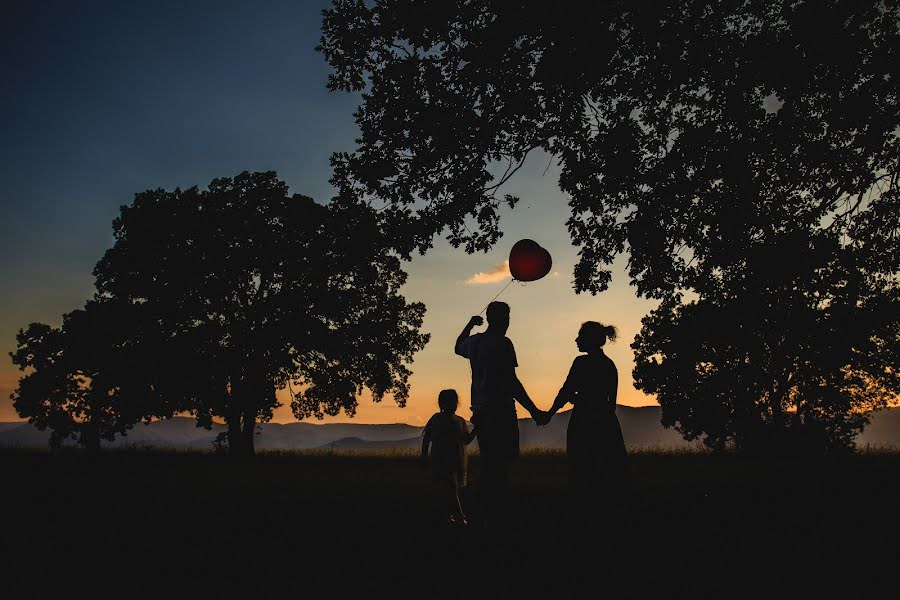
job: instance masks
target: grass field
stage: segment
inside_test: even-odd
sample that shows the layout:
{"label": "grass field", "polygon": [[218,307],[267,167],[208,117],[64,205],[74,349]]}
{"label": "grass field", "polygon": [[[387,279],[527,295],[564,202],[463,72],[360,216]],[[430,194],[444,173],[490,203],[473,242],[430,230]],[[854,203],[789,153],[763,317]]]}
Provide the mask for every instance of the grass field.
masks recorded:
{"label": "grass field", "polygon": [[[571,530],[567,516],[565,456],[557,452],[528,453],[515,465],[510,530],[491,536],[477,530],[449,534],[436,525],[428,476],[413,454],[349,455],[326,453],[265,453],[248,463],[234,463],[215,455],[190,452],[119,451],[92,458],[75,451],[55,453],[8,449],[0,451],[3,479],[3,588],[44,598],[59,590],[99,597],[302,597],[533,597],[769,597],[788,593],[834,597],[896,597],[896,549],[900,527],[900,454],[872,452],[831,459],[757,459],[689,453],[639,453],[630,455],[635,494],[630,512],[609,516],[625,528],[623,537]],[[473,488],[468,488],[463,502],[473,504]],[[477,455],[470,466],[470,476],[478,473]]]}

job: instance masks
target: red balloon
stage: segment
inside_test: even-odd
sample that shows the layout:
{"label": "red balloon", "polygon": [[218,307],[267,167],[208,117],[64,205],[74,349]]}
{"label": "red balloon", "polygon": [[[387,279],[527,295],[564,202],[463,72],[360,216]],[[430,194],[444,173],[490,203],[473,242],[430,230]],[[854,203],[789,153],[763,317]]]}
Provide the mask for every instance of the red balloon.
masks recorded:
{"label": "red balloon", "polygon": [[552,260],[549,252],[531,239],[523,239],[515,243],[509,254],[509,265],[511,274],[514,279],[525,282],[540,279],[550,272],[552,265]]}

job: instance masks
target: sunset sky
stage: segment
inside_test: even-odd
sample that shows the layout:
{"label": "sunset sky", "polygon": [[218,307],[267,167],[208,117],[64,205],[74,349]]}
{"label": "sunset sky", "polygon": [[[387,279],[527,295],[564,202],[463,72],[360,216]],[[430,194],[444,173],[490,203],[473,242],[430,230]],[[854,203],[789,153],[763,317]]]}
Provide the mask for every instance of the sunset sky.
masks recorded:
{"label": "sunset sky", "polygon": [[[233,176],[245,170],[276,170],[292,191],[326,201],[331,197],[329,157],[333,151],[352,150],[356,129],[352,114],[359,96],[326,91],[327,64],[314,48],[319,38],[320,12],[328,3],[318,1],[249,3],[153,1],[143,2],[21,2],[6,6],[0,26],[0,75],[4,81],[0,102],[3,130],[0,152],[2,218],[0,222],[0,348],[0,421],[17,420],[9,398],[19,374],[6,354],[15,348],[15,332],[36,320],[58,326],[64,313],[81,307],[93,292],[92,267],[113,241],[111,224],[122,205],[147,188],[204,187],[215,177]],[[549,250],[554,262],[550,276],[528,284],[512,283],[500,297],[512,308],[509,335],[517,349],[520,378],[539,408],[549,408],[577,352],[574,340],[581,321],[595,320],[619,326],[620,340],[606,348],[620,372],[619,401],[632,406],[656,403],[632,387],[633,355],[629,345],[654,302],[637,299],[624,274],[624,261],[616,265],[612,288],[599,296],[575,295],[571,283],[576,254],[565,228],[568,202],[557,186],[558,168],[549,156],[534,155],[504,191],[521,196],[520,205],[500,220],[505,235],[491,253],[468,255],[440,241],[430,253],[405,265],[410,275],[404,295],[428,306],[424,326],[432,339],[413,364],[411,401],[401,410],[389,399],[378,405],[363,397],[356,422],[423,424],[435,410],[438,391],[451,386],[461,392],[461,415],[468,418],[469,370],[467,362],[453,353],[454,340],[471,315],[477,314],[510,281],[503,265],[514,242],[529,237]],[[285,422],[293,419],[286,401],[274,420]],[[348,421],[344,415],[326,421]]]}

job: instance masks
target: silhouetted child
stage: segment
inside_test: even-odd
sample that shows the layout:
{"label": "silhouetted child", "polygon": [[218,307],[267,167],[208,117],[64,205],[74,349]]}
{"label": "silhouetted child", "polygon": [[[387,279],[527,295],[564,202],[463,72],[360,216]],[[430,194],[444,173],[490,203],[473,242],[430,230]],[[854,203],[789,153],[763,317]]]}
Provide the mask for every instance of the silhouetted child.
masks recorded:
{"label": "silhouetted child", "polygon": [[424,429],[422,445],[422,461],[427,464],[429,443],[431,447],[431,468],[435,491],[444,507],[448,524],[466,526],[467,522],[459,497],[459,489],[466,486],[467,470],[466,446],[475,439],[475,430],[469,431],[466,421],[455,414],[458,406],[458,396],[456,391],[452,389],[441,390],[438,399],[439,411],[430,418]]}

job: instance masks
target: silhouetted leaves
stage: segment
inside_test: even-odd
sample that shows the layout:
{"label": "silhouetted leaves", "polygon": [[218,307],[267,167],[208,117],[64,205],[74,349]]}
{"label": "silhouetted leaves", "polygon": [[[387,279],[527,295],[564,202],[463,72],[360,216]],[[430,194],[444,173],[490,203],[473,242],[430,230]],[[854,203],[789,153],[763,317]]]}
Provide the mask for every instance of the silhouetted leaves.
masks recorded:
{"label": "silhouetted leaves", "polygon": [[498,188],[533,149],[550,153],[561,165],[560,187],[570,198],[569,232],[581,256],[574,269],[575,291],[597,293],[608,288],[614,257],[627,251],[629,275],[640,296],[662,300],[636,342],[638,386],[657,395],[668,420],[691,436],[709,433],[712,446],[761,437],[740,428],[772,425],[784,431],[790,420],[823,425],[828,446],[840,445],[866,420],[855,411],[878,407],[896,396],[897,299],[900,223],[898,184],[900,103],[897,74],[900,9],[895,1],[777,2],[773,0],[565,3],[473,1],[430,10],[435,4],[419,0],[338,1],[325,13],[320,50],[333,68],[329,88],[364,92],[355,116],[361,132],[356,151],[333,155],[334,183],[346,194],[378,205],[401,255],[428,249],[437,233],[470,252],[489,249],[501,235],[497,209],[515,198],[498,198]]}
{"label": "silhouetted leaves", "polygon": [[293,409],[297,418],[355,412],[359,395],[368,387],[377,402],[390,393],[402,407],[408,396],[408,363],[429,337],[419,333],[425,306],[407,302],[398,292],[406,278],[398,258],[392,255],[373,211],[367,206],[339,198],[324,206],[305,196],[289,195],[285,184],[269,171],[213,180],[207,190],[151,190],[139,194],[114,223],[116,242],[95,268],[99,297],[129,304],[159,332],[155,337],[136,331],[135,343],[152,345],[161,400],[173,409],[192,412],[204,426],[217,416],[229,422],[229,444],[251,449],[256,420],[269,420],[276,405],[275,390],[290,385],[297,386]]}
{"label": "silhouetted leaves", "polygon": [[127,337],[126,332],[135,330],[134,313],[128,306],[111,302],[90,301],[85,308],[64,314],[62,327],[55,328],[36,322],[17,334],[17,351],[10,354],[15,365],[28,373],[21,378],[12,398],[17,414],[42,429],[51,429],[51,446],[58,446],[68,438],[74,438],[82,445],[92,450],[99,450],[101,440],[113,440],[116,434],[124,434],[138,421],[160,415],[151,382],[143,377],[145,366],[139,351]]}
{"label": "silhouetted leaves", "polygon": [[717,288],[708,287],[703,296],[687,302],[680,297],[667,300],[643,320],[643,328],[632,346],[636,353],[635,382],[640,389],[656,394],[662,405],[664,425],[676,427],[688,439],[701,438],[714,449],[734,448],[754,452],[813,452],[834,451],[852,447],[855,435],[869,422],[869,412],[883,407],[900,393],[900,379],[895,366],[900,363],[900,297],[897,286],[886,287],[871,279],[854,259],[859,256],[826,236],[809,247],[802,238],[786,236],[772,244],[757,244],[746,252],[743,268],[720,280]]}

